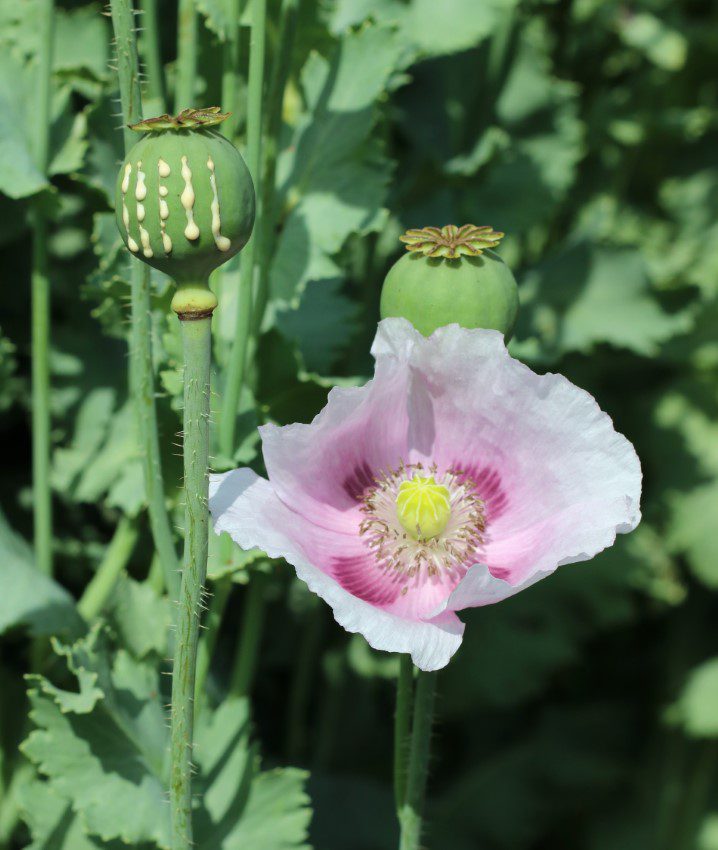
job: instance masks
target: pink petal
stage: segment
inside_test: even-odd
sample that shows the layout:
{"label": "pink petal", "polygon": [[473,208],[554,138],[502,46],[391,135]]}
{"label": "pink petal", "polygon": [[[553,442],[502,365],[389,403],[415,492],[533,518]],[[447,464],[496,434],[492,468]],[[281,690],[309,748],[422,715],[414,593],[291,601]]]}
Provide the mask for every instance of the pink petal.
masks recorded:
{"label": "pink petal", "polygon": [[[431,423],[422,425],[422,432],[435,434],[431,447],[419,446],[417,451],[443,468],[459,468],[471,476],[487,506],[488,526],[484,558],[492,575],[518,588],[538,574],[547,575],[560,565],[588,559],[614,542],[616,533],[630,532],[640,521],[641,470],[639,461],[630,442],[614,430],[610,417],[601,411],[593,397],[560,375],[538,375],[508,355],[499,332],[461,329],[455,325],[439,329],[427,340],[402,319],[383,320],[373,350],[377,358],[394,360],[396,366],[413,372],[415,396],[424,396],[423,414],[430,410]],[[463,585],[474,581],[471,570],[451,596],[457,607],[486,604],[485,588],[468,597]]]}
{"label": "pink petal", "polygon": [[[221,475],[212,475],[210,481],[210,507],[216,533],[227,531],[235,542],[244,549],[259,547],[271,557],[283,557],[294,566],[298,577],[331,606],[338,623],[348,631],[361,633],[374,648],[387,651],[410,653],[415,664],[423,670],[438,669],[446,665],[461,643],[464,626],[452,612],[444,611],[427,620],[405,618],[385,609],[393,603],[386,595],[387,585],[361,577],[370,563],[359,564],[353,593],[343,587],[337,579],[317,565],[318,560],[327,568],[342,552],[347,557],[355,557],[362,551],[360,542],[356,538],[314,525],[300,514],[291,510],[280,500],[269,482],[247,469],[240,469]],[[374,603],[360,599],[357,593],[378,594]],[[442,588],[431,607],[439,607],[439,599],[448,596],[448,589]],[[349,580],[346,574],[341,574],[342,581]]]}

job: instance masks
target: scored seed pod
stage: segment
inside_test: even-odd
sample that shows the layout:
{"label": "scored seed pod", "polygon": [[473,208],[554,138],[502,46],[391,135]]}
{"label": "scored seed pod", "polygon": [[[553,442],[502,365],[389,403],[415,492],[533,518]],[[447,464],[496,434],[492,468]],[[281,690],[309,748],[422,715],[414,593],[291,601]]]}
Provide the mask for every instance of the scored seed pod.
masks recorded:
{"label": "scored seed pod", "polygon": [[508,266],[490,249],[496,247],[504,234],[489,227],[447,225],[441,228],[431,227],[410,230],[400,237],[409,252],[397,261],[388,272],[382,288],[380,310],[382,318],[401,317],[408,319],[423,335],[428,336],[439,327],[455,323],[467,328],[477,327],[500,330],[509,340],[516,320],[519,304],[517,284]]}
{"label": "scored seed pod", "polygon": [[216,107],[202,110],[185,109],[176,117],[165,115],[132,125],[132,129],[144,134],[127,154],[119,173],[116,186],[116,217],[119,230],[126,245],[135,256],[172,277],[180,285],[205,283],[211,272],[241,250],[250,238],[255,218],[255,194],[251,175],[239,152],[216,128],[227,116]]}

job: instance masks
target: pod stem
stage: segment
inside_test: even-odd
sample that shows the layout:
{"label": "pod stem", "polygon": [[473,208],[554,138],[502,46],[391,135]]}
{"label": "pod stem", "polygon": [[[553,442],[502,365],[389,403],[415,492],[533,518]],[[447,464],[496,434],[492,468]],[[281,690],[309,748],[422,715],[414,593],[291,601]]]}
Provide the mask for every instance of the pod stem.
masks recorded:
{"label": "pod stem", "polygon": [[399,660],[399,671],[397,679],[397,687],[394,732],[394,787],[396,811],[398,816],[405,802],[408,767],[410,738],[410,724],[414,685],[413,666],[411,658],[408,654],[401,654]]}
{"label": "pod stem", "polygon": [[108,545],[104,556],[94,576],[85,589],[77,605],[78,611],[85,621],[89,623],[101,613],[117,582],[128,562],[136,544],[139,534],[138,523],[136,519],[125,516],[119,522],[112,539]]}
{"label": "pod stem", "polygon": [[406,782],[405,800],[399,810],[400,837],[399,850],[419,850],[422,830],[425,791],[428,771],[431,732],[437,672],[418,672],[417,678],[411,741]]}
{"label": "pod stem", "polygon": [[[237,411],[242,387],[245,376],[251,329],[254,297],[254,276],[257,239],[255,230],[240,257],[240,287],[235,335],[229,359],[220,420],[219,437],[220,452],[227,457],[233,456]],[[254,183],[257,201],[256,222],[262,222],[261,161],[262,119],[266,18],[266,0],[252,0],[252,22],[249,67],[247,129],[247,164]]]}
{"label": "pod stem", "polygon": [[230,117],[222,124],[222,131],[229,140],[233,141],[237,130],[238,98],[240,75],[240,40],[239,36],[240,0],[227,0],[227,16],[229,23],[229,29],[223,48],[223,56],[221,100],[223,110],[230,112]]}
{"label": "pod stem", "polygon": [[263,630],[265,609],[265,593],[266,575],[257,571],[251,578],[247,588],[235,662],[230,682],[230,695],[244,697],[248,696],[252,688]]}
{"label": "pod stem", "polygon": [[230,576],[225,576],[215,582],[198,647],[196,680],[195,685],[195,719],[200,712],[212,658],[218,637],[222,619],[232,588],[232,581]]}
{"label": "pod stem", "polygon": [[[172,599],[176,599],[179,587],[179,566],[165,500],[165,490],[161,465],[155,397],[151,335],[150,271],[148,267],[134,257],[131,262],[130,389],[138,418],[144,479],[152,536],[162,567],[166,587]],[[136,123],[142,118],[139,66],[132,6],[128,0],[111,0],[111,12],[116,44],[118,73],[124,125]],[[124,134],[126,152],[134,144],[135,134],[125,125]]]}
{"label": "pod stem", "polygon": [[184,359],[184,437],[183,442],[185,509],[185,545],[181,584],[176,624],[177,629],[172,679],[171,756],[170,798],[173,850],[189,850],[193,849],[192,810],[192,762],[194,706],[199,628],[208,554],[208,484],[211,338],[211,311],[180,314]]}
{"label": "pod stem", "polygon": [[[33,222],[31,287],[32,365],[32,449],[35,558],[38,568],[48,574],[52,574],[52,499],[50,479],[50,378],[49,355],[50,317],[50,290],[47,247],[47,222],[41,210],[36,207]],[[35,157],[38,168],[43,174],[47,172],[49,156],[49,139],[54,20],[53,0],[42,0],[38,8],[37,95],[35,118]]]}
{"label": "pod stem", "polygon": [[195,106],[194,99],[194,94],[196,83],[198,59],[198,20],[194,0],[179,0],[177,46],[177,72],[174,107],[177,114],[181,109]]}
{"label": "pod stem", "polygon": [[142,55],[146,70],[147,82],[147,93],[150,98],[158,102],[160,112],[166,112],[165,96],[164,72],[161,59],[157,7],[157,0],[140,0],[140,6],[142,14],[142,36],[140,42],[142,50]]}

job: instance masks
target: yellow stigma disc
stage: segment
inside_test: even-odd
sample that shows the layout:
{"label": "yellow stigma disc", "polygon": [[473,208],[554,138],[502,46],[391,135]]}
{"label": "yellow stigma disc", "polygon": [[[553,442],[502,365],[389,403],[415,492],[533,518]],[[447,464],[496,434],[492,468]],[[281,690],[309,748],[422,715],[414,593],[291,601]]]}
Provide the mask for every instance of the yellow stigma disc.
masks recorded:
{"label": "yellow stigma disc", "polygon": [[446,527],[450,517],[451,510],[449,492],[445,486],[436,483],[433,476],[423,477],[415,474],[412,479],[401,483],[396,499],[397,516],[402,526],[411,537],[420,540],[428,540],[439,536]]}

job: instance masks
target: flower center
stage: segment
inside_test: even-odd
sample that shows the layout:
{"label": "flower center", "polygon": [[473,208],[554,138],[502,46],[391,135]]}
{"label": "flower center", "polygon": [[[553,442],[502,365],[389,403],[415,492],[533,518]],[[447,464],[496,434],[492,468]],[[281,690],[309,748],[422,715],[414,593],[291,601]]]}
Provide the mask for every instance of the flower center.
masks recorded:
{"label": "flower center", "polygon": [[449,491],[443,484],[437,484],[433,475],[424,477],[416,474],[409,480],[403,481],[400,485],[396,500],[397,516],[402,526],[411,537],[417,540],[427,540],[438,537],[446,528],[451,514],[451,508]]}
{"label": "flower center", "polygon": [[360,534],[374,554],[376,561],[382,568],[394,570],[408,577],[437,576],[441,572],[449,572],[461,577],[478,558],[485,528],[484,503],[477,494],[475,483],[458,469],[439,474],[434,464],[427,470],[420,464],[402,465],[394,471],[381,474],[366,494],[361,509],[365,517],[360,526]]}

